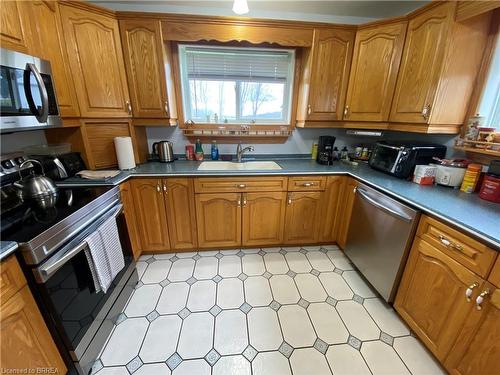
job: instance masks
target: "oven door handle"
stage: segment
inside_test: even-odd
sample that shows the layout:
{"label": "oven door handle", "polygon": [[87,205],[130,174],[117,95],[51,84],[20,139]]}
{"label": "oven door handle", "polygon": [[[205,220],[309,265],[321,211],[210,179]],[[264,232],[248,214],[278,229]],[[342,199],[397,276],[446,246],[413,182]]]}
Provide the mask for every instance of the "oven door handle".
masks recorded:
{"label": "oven door handle", "polygon": [[93,233],[106,221],[111,218],[116,218],[123,210],[123,204],[118,204],[112,214],[106,214],[99,218],[97,222],[85,230],[61,250],[62,255],[54,257],[52,257],[57,259],[50,259],[39,267],[33,270],[36,279],[38,283],[44,283],[60,268],[87,247],[87,238]]}

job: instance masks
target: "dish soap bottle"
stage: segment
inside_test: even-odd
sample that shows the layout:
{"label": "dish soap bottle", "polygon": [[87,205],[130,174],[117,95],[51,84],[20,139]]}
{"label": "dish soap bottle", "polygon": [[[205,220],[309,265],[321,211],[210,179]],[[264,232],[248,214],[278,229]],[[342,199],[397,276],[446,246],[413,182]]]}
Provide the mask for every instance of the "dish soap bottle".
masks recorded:
{"label": "dish soap bottle", "polygon": [[195,152],[195,158],[197,161],[201,161],[204,159],[204,155],[201,141],[199,140],[201,139],[197,139],[196,143]]}
{"label": "dish soap bottle", "polygon": [[218,160],[219,158],[219,152],[217,144],[215,140],[213,140],[211,147],[211,159],[214,160]]}

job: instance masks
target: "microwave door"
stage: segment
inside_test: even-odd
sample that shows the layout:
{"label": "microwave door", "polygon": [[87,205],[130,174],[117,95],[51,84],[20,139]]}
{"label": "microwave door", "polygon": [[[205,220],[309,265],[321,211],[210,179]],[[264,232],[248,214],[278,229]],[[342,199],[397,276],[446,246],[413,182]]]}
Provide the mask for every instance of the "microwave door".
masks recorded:
{"label": "microwave door", "polygon": [[[40,123],[46,123],[49,113],[49,102],[47,90],[41,74],[35,64],[31,63],[27,63],[23,78],[25,95],[31,112]],[[36,87],[36,93],[33,91]],[[37,103],[35,103],[35,98],[37,99]],[[34,83],[32,77],[33,77],[35,81]]]}

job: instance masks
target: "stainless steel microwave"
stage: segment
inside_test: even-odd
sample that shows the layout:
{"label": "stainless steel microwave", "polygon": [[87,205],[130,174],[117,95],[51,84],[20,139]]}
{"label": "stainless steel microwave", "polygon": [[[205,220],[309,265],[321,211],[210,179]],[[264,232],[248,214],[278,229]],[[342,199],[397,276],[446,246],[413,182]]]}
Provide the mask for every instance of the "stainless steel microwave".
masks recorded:
{"label": "stainless steel microwave", "polygon": [[0,97],[0,132],[8,132],[48,128],[62,125],[51,69],[50,62],[36,57],[5,49],[0,48],[0,76],[1,82]]}

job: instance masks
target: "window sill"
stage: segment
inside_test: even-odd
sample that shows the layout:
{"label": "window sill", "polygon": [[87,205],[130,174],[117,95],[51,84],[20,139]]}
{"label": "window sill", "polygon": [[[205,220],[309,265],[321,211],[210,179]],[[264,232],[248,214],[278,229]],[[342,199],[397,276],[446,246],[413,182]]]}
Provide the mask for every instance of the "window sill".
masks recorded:
{"label": "window sill", "polygon": [[247,130],[237,129],[199,129],[193,128],[183,129],[183,132],[186,137],[192,141],[198,138],[202,138],[206,140],[222,140],[226,143],[239,143],[243,138],[245,143],[252,141],[258,143],[284,143],[288,137],[292,134],[292,129],[287,128],[286,130],[278,129],[259,129],[251,128]]}

